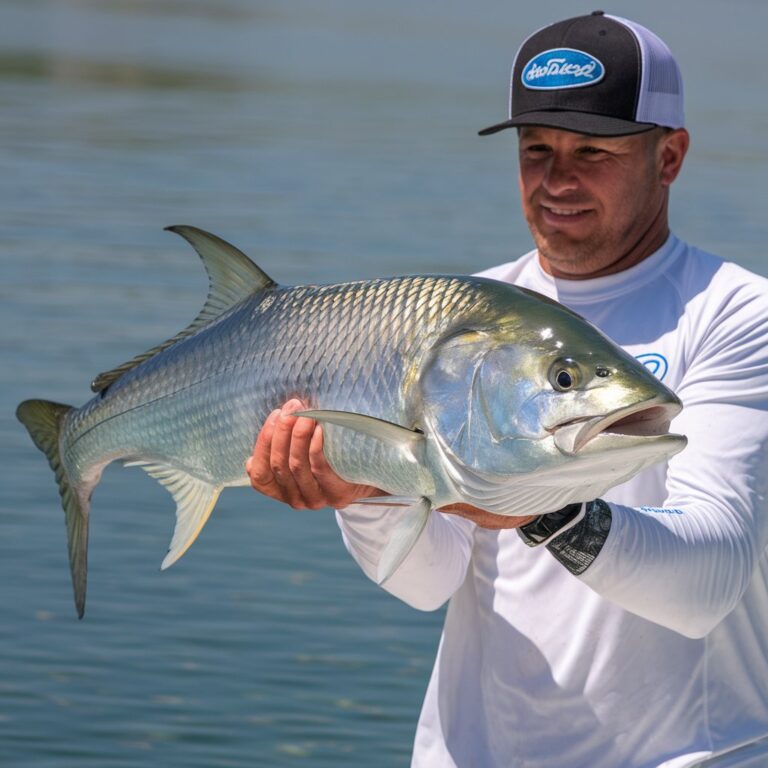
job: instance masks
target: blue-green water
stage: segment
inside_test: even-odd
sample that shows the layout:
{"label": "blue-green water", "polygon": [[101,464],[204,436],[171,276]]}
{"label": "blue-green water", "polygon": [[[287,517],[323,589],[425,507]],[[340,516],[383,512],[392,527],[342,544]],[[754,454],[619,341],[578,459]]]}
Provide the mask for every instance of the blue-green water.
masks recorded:
{"label": "blue-green water", "polygon": [[[438,639],[442,615],[413,612],[367,582],[346,554],[330,512],[294,513],[243,489],[226,491],[202,536],[182,561],[165,573],[158,572],[174,524],[171,497],[138,469],[110,468],[94,497],[87,615],[78,623],[72,605],[61,513],[51,473],[12,413],[26,396],[82,403],[93,375],[174,334],[196,314],[207,290],[202,267],[185,242],[161,231],[168,224],[189,223],[213,230],[242,247],[280,282],[326,281],[423,271],[466,272],[509,259],[530,247],[516,196],[514,135],[478,139],[474,132],[504,116],[510,58],[528,30],[583,9],[566,2],[510,3],[203,0],[9,0],[0,3],[0,370],[0,765],[46,768],[77,766],[406,766],[415,723]],[[764,190],[768,159],[768,114],[762,44],[768,9],[762,2],[686,2],[637,4],[622,0],[606,10],[631,15],[660,32],[678,53],[686,80],[693,144],[683,175],[673,188],[673,221],[678,235],[766,274]]]}

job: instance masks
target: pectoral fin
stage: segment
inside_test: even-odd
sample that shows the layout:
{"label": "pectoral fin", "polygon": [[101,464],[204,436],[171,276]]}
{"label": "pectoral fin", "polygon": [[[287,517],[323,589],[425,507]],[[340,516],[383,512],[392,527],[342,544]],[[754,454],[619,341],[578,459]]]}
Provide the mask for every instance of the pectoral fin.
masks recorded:
{"label": "pectoral fin", "polygon": [[191,476],[183,471],[165,466],[138,461],[126,463],[126,466],[139,466],[165,486],[172,495],[177,505],[175,526],[168,552],[161,565],[161,570],[165,570],[178,560],[194,542],[207,521],[217,501],[221,489]]}
{"label": "pectoral fin", "polygon": [[425,438],[423,432],[370,416],[351,412],[331,410],[306,410],[297,412],[295,415],[303,416],[327,423],[351,429],[378,439],[391,446],[404,451],[415,460],[417,450],[423,443]]}
{"label": "pectoral fin", "polygon": [[424,497],[418,500],[404,511],[400,521],[395,527],[391,537],[380,557],[377,573],[377,582],[380,586],[396,571],[410,552],[426,526],[432,506],[430,500]]}

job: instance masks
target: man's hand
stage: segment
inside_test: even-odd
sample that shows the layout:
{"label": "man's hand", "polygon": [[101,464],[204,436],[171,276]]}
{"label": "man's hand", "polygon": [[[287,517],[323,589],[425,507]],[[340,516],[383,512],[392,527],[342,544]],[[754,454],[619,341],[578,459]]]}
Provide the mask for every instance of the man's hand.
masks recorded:
{"label": "man's hand", "polygon": [[[383,491],[372,486],[348,483],[335,473],[324,456],[322,427],[310,418],[295,416],[293,412],[303,410],[306,406],[297,399],[292,399],[270,414],[257,437],[253,453],[246,463],[246,470],[253,488],[265,495],[287,504],[296,509],[319,509],[326,506],[342,509],[358,499],[386,495]],[[439,511],[466,517],[481,527],[494,530],[520,527],[536,517],[508,517],[493,514],[466,504],[454,504],[443,507]]]}
{"label": "man's hand", "polygon": [[492,530],[512,529],[525,525],[538,517],[538,515],[524,517],[497,515],[467,504],[458,503],[441,507],[438,511],[446,513],[453,514],[466,518],[472,521],[481,528]]}
{"label": "man's hand", "polygon": [[340,509],[361,498],[382,495],[382,491],[371,486],[352,484],[345,481],[333,471],[324,456],[322,428],[312,419],[294,416],[293,412],[305,409],[305,405],[297,399],[292,399],[270,414],[257,437],[253,453],[246,463],[246,470],[253,488],[263,494],[287,504],[296,509],[318,509],[328,506]]}

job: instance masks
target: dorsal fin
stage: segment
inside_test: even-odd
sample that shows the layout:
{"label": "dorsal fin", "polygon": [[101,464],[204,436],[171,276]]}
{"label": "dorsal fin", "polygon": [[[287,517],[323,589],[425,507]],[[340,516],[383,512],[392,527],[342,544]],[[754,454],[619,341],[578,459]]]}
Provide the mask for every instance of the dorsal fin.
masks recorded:
{"label": "dorsal fin", "polygon": [[151,357],[208,324],[249,295],[276,286],[275,282],[270,278],[241,251],[215,235],[191,226],[177,225],[165,229],[180,235],[192,245],[202,260],[209,278],[209,292],[204,307],[190,325],[175,336],[109,371],[101,373],[91,382],[91,389],[95,392],[102,391],[125,373]]}

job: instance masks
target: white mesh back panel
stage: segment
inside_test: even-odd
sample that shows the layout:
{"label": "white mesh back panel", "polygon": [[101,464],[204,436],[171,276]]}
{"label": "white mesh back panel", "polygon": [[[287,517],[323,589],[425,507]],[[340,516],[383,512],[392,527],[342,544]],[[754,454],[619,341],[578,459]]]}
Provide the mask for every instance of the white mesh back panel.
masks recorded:
{"label": "white mesh back panel", "polygon": [[627,27],[635,37],[640,48],[642,64],[642,78],[636,116],[637,122],[647,122],[673,128],[684,127],[683,88],[682,77],[678,66],[668,47],[659,37],[646,28],[632,21],[619,17],[605,14],[610,18]]}

